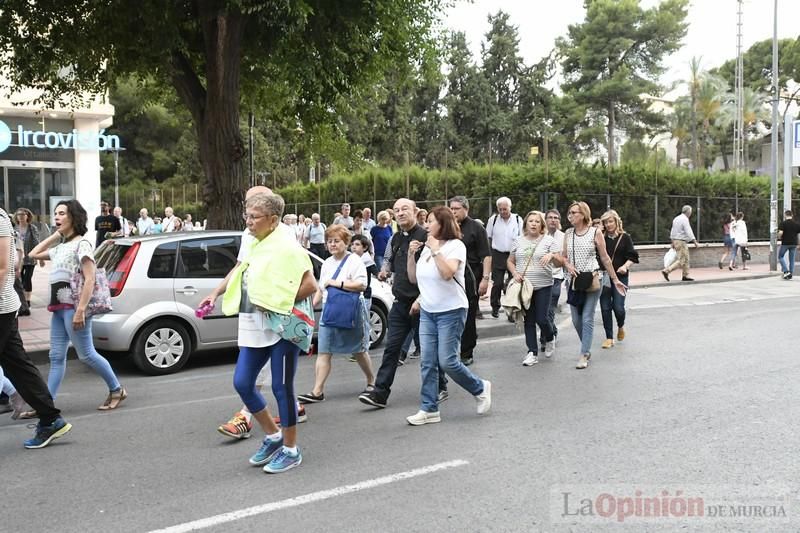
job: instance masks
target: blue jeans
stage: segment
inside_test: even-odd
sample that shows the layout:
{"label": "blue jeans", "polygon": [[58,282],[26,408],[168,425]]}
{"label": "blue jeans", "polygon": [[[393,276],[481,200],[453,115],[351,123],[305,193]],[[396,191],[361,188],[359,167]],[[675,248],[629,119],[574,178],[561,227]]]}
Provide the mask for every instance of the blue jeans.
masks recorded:
{"label": "blue jeans", "polygon": [[435,412],[439,411],[438,400],[439,367],[460,386],[474,396],[483,393],[483,383],[460,361],[460,343],[468,309],[460,308],[439,313],[431,313],[421,310],[420,315],[419,329],[421,345],[421,410],[428,412]]}
{"label": "blue jeans", "polygon": [[[796,245],[781,245],[779,251],[778,257],[782,270],[784,273],[788,272],[793,275],[793,272],[795,263]],[[789,257],[789,262],[788,267],[784,261],[784,256],[788,251]]]}
{"label": "blue jeans", "polygon": [[[551,291],[551,296],[550,305],[548,309],[547,318],[554,338],[558,336],[558,330],[555,321],[555,315],[560,297],[564,280],[563,278],[555,278],[553,284]],[[543,331],[540,331],[540,344],[544,345],[546,342],[543,335]]]}
{"label": "blue jeans", "polygon": [[538,324],[543,342],[549,342],[553,340],[553,334],[548,317],[548,312],[551,305],[552,286],[534,290],[530,306],[526,312],[524,318],[524,330],[526,343],[528,351],[537,354],[538,352],[536,329]]}
{"label": "blue jeans", "polygon": [[573,325],[581,341],[581,354],[590,354],[593,337],[595,311],[600,295],[601,291],[585,292],[585,300],[582,306],[570,306]]}
{"label": "blue jeans", "polygon": [[374,258],[375,263],[378,270],[379,271],[381,270],[384,262],[384,257],[385,256],[376,254]]}
{"label": "blue jeans", "polygon": [[121,386],[112,368],[106,359],[95,350],[92,337],[92,317],[86,317],[84,328],[79,330],[73,329],[72,321],[75,313],[75,309],[63,309],[52,312],[50,336],[51,345],[49,353],[50,365],[48,380],[48,388],[53,399],[55,399],[65,374],[68,347],[71,342],[77,353],[79,360],[88,366],[105,381],[110,391],[118,391]]}
{"label": "blue jeans", "polygon": [[[602,287],[600,298],[600,302],[601,312],[606,339],[613,339],[613,324],[612,311],[617,323],[618,328],[623,328],[626,316],[625,303],[625,296],[621,295],[613,284],[611,287]],[[617,274],[620,281],[627,286],[629,278],[628,274],[623,275]]]}
{"label": "blue jeans", "polygon": [[267,347],[241,347],[234,372],[233,384],[237,392],[251,413],[258,413],[266,408],[266,402],[261,394],[256,388],[256,379],[262,368],[269,362],[271,363],[272,390],[277,402],[282,427],[287,428],[297,424],[297,406],[294,389],[294,381],[299,355],[299,347],[282,338],[278,343]]}

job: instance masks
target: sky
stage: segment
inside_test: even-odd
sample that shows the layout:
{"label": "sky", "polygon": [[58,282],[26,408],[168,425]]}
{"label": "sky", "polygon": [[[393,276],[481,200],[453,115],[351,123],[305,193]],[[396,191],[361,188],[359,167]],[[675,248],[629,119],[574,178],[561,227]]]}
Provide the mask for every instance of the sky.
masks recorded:
{"label": "sky", "polygon": [[[475,0],[471,2],[458,0],[456,5],[448,10],[444,19],[445,26],[456,31],[463,31],[466,35],[475,59],[480,59],[480,46],[489,27],[487,16],[501,10],[510,14],[510,22],[518,27],[520,39],[520,51],[528,66],[547,55],[554,46],[556,38],[567,34],[568,25],[582,22],[585,14],[582,0]],[[694,56],[702,56],[701,68],[709,70],[736,56],[737,18],[737,0],[691,0],[687,19],[689,26],[682,49],[665,60],[667,70],[661,81],[666,84],[689,77],[689,60]],[[743,5],[743,50],[758,41],[772,38],[774,0],[744,0]],[[778,38],[797,38],[800,34],[800,0],[778,0]],[[647,8],[660,4],[659,0],[642,0],[641,5]]]}

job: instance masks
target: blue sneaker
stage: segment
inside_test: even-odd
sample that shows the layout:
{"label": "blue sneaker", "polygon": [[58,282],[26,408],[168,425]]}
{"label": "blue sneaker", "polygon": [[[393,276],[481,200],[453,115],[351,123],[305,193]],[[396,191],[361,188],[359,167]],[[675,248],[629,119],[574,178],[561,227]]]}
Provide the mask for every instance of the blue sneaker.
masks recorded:
{"label": "blue sneaker", "polygon": [[46,447],[54,440],[62,436],[71,430],[72,425],[66,422],[60,415],[52,424],[48,425],[37,424],[35,434],[33,438],[29,439],[24,442],[24,447],[28,449],[38,449]]}
{"label": "blue sneaker", "polygon": [[265,437],[260,448],[249,460],[250,465],[259,466],[266,464],[275,453],[283,447],[283,438],[276,441],[272,441]]}
{"label": "blue sneaker", "polygon": [[283,447],[281,447],[280,451],[274,455],[264,467],[263,470],[267,473],[281,473],[300,465],[302,461],[302,456],[298,446],[298,452],[296,455],[292,455]]}

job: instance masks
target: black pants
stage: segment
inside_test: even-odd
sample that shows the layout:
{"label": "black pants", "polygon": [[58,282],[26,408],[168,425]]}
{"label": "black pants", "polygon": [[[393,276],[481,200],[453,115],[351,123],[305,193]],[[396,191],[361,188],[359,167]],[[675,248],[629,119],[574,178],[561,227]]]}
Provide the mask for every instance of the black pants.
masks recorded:
{"label": "black pants", "polygon": [[491,291],[490,302],[493,311],[498,311],[501,306],[500,301],[505,282],[505,278],[507,274],[507,261],[509,256],[509,252],[500,252],[493,249],[491,253],[492,255],[492,276],[493,286]]}
{"label": "black pants", "polygon": [[49,425],[60,415],[60,411],[55,407],[52,397],[41,375],[26,353],[19,333],[16,313],[0,314],[0,364],[3,368],[5,374],[15,387],[20,395],[37,413],[42,425]]}
{"label": "black pants", "polygon": [[324,260],[329,256],[328,252],[324,243],[309,243],[309,250],[313,253],[319,257]]}
{"label": "black pants", "polygon": [[419,328],[419,314],[410,315],[410,311],[412,302],[395,301],[389,311],[387,337],[381,364],[375,382],[375,392],[383,402],[388,399],[394,379],[400,355],[405,339],[412,330]]}
{"label": "black pants", "polygon": [[22,265],[21,273],[21,277],[22,285],[26,292],[32,292],[32,278],[36,264],[31,265]]}
{"label": "black pants", "polygon": [[479,298],[477,293],[477,289],[483,274],[483,268],[481,263],[469,265],[465,272],[465,288],[469,305],[464,329],[461,341],[461,358],[472,357],[474,349],[477,344],[477,337],[476,319],[479,303]]}
{"label": "black pants", "polygon": [[21,303],[20,307],[19,312],[24,313],[29,311],[29,306],[25,297],[23,283],[21,279],[15,278],[13,287],[19,298]]}

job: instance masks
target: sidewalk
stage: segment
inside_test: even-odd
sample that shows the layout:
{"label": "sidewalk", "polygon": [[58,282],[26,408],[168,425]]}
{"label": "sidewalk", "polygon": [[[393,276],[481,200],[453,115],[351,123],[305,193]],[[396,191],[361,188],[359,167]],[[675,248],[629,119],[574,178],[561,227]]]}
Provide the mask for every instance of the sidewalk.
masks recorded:
{"label": "sidewalk", "polygon": [[[49,271],[49,263],[44,267],[36,267],[33,279],[33,295],[31,305],[31,316],[19,317],[19,327],[25,348],[37,364],[48,363],[50,319],[51,314],[46,308],[49,295],[48,275]],[[769,264],[753,264],[747,272],[740,269],[729,271],[727,267],[723,270],[716,268],[693,268],[690,275],[694,278],[695,282],[682,282],[680,270],[671,274],[671,283],[666,283],[659,270],[647,271],[631,271],[631,290],[649,287],[673,285],[682,286],[701,283],[713,283],[737,280],[744,280],[775,276],[779,276],[780,272],[769,272]],[[479,336],[484,338],[513,335],[520,333],[515,326],[507,321],[502,314],[498,320],[491,317],[491,308],[488,297],[480,300],[480,308],[485,318],[477,321]],[[74,358],[74,353],[71,349],[69,356]],[[562,291],[562,301],[566,297]]]}

